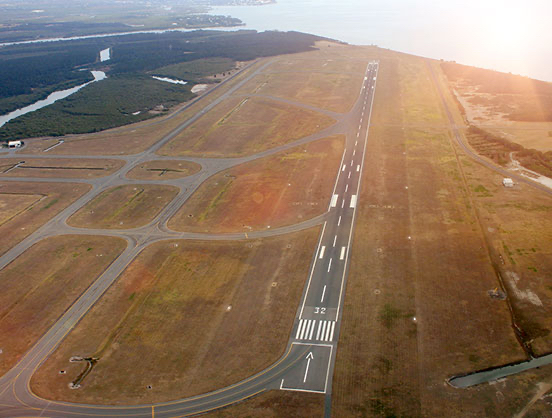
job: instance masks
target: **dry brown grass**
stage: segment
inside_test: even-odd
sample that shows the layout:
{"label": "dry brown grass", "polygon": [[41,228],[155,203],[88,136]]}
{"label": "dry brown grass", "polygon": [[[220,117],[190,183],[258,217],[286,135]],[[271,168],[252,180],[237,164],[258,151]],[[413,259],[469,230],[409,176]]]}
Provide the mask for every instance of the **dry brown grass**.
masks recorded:
{"label": "dry brown grass", "polygon": [[258,75],[236,92],[236,94],[259,94],[291,99],[324,109],[341,113],[347,113],[354,104],[360,90],[364,74],[312,72],[307,72],[297,72],[267,73]]}
{"label": "dry brown grass", "polygon": [[97,196],[69,218],[68,223],[76,227],[91,228],[102,228],[123,229],[139,227],[148,223],[177,195],[178,189],[172,186],[148,185],[125,185],[111,188]]}
{"label": "dry brown grass", "polygon": [[[396,54],[390,57],[382,57],[360,203],[333,386],[333,416],[510,416],[531,398],[533,387],[547,372],[536,371],[515,377],[494,386],[486,385],[469,390],[459,390],[446,385],[446,379],[454,375],[523,359],[524,354],[514,335],[506,302],[490,298],[487,291],[499,285],[470,198],[470,185],[466,188],[449,139],[449,132],[442,127],[448,124],[423,59]],[[418,120],[424,120],[425,127],[411,127]]]}
{"label": "dry brown grass", "polygon": [[6,223],[18,215],[32,207],[38,201],[44,197],[39,194],[32,194],[0,193],[0,226]]}
{"label": "dry brown grass", "polygon": [[41,241],[29,249],[0,272],[0,284],[2,288],[0,295],[0,333],[2,337],[0,344],[2,351],[0,362],[0,376],[9,370],[75,300],[106,268],[125,248],[126,242],[119,238],[87,236],[58,236]]}
{"label": "dry brown grass", "polygon": [[305,137],[329,126],[335,122],[332,118],[318,113],[264,98],[255,97],[249,98],[238,98],[234,97],[226,100],[191,126],[160,150],[160,154],[171,155],[180,155],[214,157],[235,157],[253,154]]}
{"label": "dry brown grass", "polygon": [[[42,183],[20,182],[0,182],[0,196],[4,196],[4,202],[11,207],[4,210],[4,220],[0,226],[0,255],[4,253],[17,244],[90,189],[89,185],[73,183]],[[21,198],[9,197],[14,195],[31,196],[41,196],[36,202],[24,208],[16,204],[16,200],[21,202]],[[8,212],[14,215],[7,219]]]}
{"label": "dry brown grass", "polygon": [[0,177],[27,177],[50,178],[96,178],[106,176],[121,168],[125,162],[121,160],[76,159],[66,159],[14,158],[0,160]]}
{"label": "dry brown grass", "polygon": [[322,417],[324,412],[324,395],[312,393],[304,393],[285,391],[278,391],[272,390],[259,395],[224,409],[218,410],[205,415],[209,417],[224,418],[230,417],[234,418],[259,417],[265,418],[274,417]]}
{"label": "dry brown grass", "polygon": [[[284,351],[306,278],[319,228],[285,236],[249,242],[216,242],[162,241],[149,247],[134,261],[33,377],[32,390],[45,398],[96,403],[100,398],[103,403],[132,404],[163,401],[185,397],[223,387],[245,378],[273,363]],[[82,364],[67,362],[71,355],[99,356],[98,362],[79,390],[69,390],[67,384],[80,373]],[[60,369],[68,370],[66,375],[58,375]]]}
{"label": "dry brown grass", "polygon": [[181,178],[195,174],[201,170],[201,166],[196,163],[188,161],[170,160],[156,160],[146,162],[135,167],[126,174],[128,178],[140,180],[169,180]]}
{"label": "dry brown grass", "polygon": [[169,222],[169,226],[176,230],[211,232],[247,232],[254,230],[283,226],[309,219],[326,211],[341,158],[344,142],[342,136],[336,136],[307,144],[276,155],[246,163],[216,175],[203,184],[175,215]]}

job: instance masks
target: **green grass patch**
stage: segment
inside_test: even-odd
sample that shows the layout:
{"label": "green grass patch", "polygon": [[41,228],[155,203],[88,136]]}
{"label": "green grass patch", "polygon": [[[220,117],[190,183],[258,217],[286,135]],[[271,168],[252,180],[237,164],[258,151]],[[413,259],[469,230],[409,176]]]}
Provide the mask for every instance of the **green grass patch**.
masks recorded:
{"label": "green grass patch", "polygon": [[163,76],[198,83],[204,82],[207,77],[227,72],[235,68],[235,63],[232,59],[215,57],[216,58],[208,58],[168,65],[151,71],[150,73],[159,76]]}
{"label": "green grass patch", "polygon": [[69,134],[94,132],[128,124],[151,118],[163,113],[169,108],[180,103],[187,101],[195,96],[188,85],[176,85],[156,80],[144,75],[117,75],[91,84],[72,95],[40,110],[26,114],[9,122],[0,129],[0,140],[46,136],[59,136]]}

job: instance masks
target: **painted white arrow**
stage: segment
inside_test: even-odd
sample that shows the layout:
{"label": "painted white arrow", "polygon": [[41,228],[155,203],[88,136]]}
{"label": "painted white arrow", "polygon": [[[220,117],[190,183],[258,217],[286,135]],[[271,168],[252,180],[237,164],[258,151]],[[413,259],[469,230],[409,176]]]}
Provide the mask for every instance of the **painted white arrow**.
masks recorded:
{"label": "painted white arrow", "polygon": [[307,364],[305,373],[303,382],[306,382],[306,379],[308,374],[310,363],[311,361],[314,357],[312,353],[313,352],[308,352],[310,353],[306,356],[307,362]]}

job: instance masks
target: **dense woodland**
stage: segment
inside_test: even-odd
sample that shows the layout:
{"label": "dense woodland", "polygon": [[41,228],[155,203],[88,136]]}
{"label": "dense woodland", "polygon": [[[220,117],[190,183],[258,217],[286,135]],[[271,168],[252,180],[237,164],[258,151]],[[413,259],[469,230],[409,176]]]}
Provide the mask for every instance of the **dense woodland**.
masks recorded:
{"label": "dense woodland", "polygon": [[[190,91],[190,86],[177,86],[149,79],[149,74],[173,74],[177,69],[181,78],[194,82],[232,67],[235,61],[248,61],[256,58],[310,50],[319,37],[295,32],[263,32],[247,31],[225,32],[201,30],[187,33],[173,32],[162,34],[142,34],[60,42],[17,45],[0,48],[0,113],[4,114],[43,98],[53,91],[84,83],[92,79],[89,69],[100,69],[108,74],[108,79],[87,86],[74,95],[55,104],[13,120],[0,128],[0,140],[71,133],[92,132],[156,116],[149,111],[160,105],[166,108],[190,99],[193,95]],[[99,62],[99,50],[111,47],[111,60],[103,63]],[[136,118],[128,116],[138,111],[142,112]]]}

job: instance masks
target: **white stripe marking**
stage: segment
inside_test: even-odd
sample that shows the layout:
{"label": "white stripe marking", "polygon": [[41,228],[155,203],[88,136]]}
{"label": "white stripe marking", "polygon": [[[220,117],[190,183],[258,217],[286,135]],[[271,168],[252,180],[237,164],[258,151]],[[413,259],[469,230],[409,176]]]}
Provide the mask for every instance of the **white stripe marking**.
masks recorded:
{"label": "white stripe marking", "polygon": [[322,259],[324,256],[325,250],[325,246],[322,246],[320,251],[319,258],[320,259]]}
{"label": "white stripe marking", "polygon": [[357,165],[356,171],[359,172],[360,170],[360,165]]}
{"label": "white stripe marking", "polygon": [[357,137],[359,137],[359,134],[361,133],[357,132]]}
{"label": "white stripe marking", "polygon": [[331,331],[329,341],[333,341],[334,332],[335,328],[335,321],[333,321],[331,327]]}
{"label": "white stripe marking", "polygon": [[351,172],[349,172],[348,177],[349,180],[351,176]]}
{"label": "white stripe marking", "polygon": [[342,208],[344,208],[345,199],[343,199],[342,204]]}
{"label": "white stripe marking", "polygon": [[309,321],[307,320],[302,320],[300,336],[299,335],[299,339],[303,339],[303,337],[307,322]]}
{"label": "white stripe marking", "polygon": [[336,194],[335,193],[332,197],[330,205],[332,207],[336,207],[337,202],[338,198],[338,195]]}
{"label": "white stripe marking", "polygon": [[344,260],[346,248],[344,245],[341,250],[340,256],[340,260]]}
{"label": "white stripe marking", "polygon": [[328,272],[330,272],[332,262],[332,258],[331,257],[329,263],[328,268]]}
{"label": "white stripe marking", "polygon": [[340,226],[341,221],[341,217],[340,215],[338,221],[337,226]]}
{"label": "white stripe marking", "polygon": [[337,235],[334,236],[333,246],[334,248],[336,243],[337,237]]}
{"label": "white stripe marking", "polygon": [[326,285],[324,285],[323,291],[322,293],[321,302],[323,302],[325,295],[326,289]]}
{"label": "white stripe marking", "polygon": [[352,159],[350,165],[352,168],[353,164],[353,160]]}
{"label": "white stripe marking", "polygon": [[359,141],[355,141],[355,148],[357,146],[358,142]]}
{"label": "white stripe marking", "polygon": [[310,331],[308,339],[312,339],[312,338],[316,324],[316,322],[317,321],[313,320],[312,326]]}
{"label": "white stripe marking", "polygon": [[316,340],[319,340],[321,329],[322,324],[320,323],[323,321],[318,321],[318,327],[316,335]]}
{"label": "white stripe marking", "polygon": [[301,339],[306,339],[310,330],[312,320],[307,320],[307,325],[304,330],[305,332],[303,337],[303,333],[302,332]]}
{"label": "white stripe marking", "polygon": [[326,326],[327,321],[321,321],[322,325],[321,338],[323,340],[325,332]]}
{"label": "white stripe marking", "polygon": [[[345,193],[348,191],[348,183],[346,186]],[[350,177],[350,172],[349,174],[349,179]]]}
{"label": "white stripe marking", "polygon": [[356,150],[354,150],[353,153],[353,158],[356,154]]}
{"label": "white stripe marking", "polygon": [[342,171],[345,171],[346,165],[344,164],[342,168]]}
{"label": "white stripe marking", "polygon": [[302,319],[301,319],[298,326],[295,339],[299,339],[299,337],[302,325],[303,325],[304,320]]}
{"label": "white stripe marking", "polygon": [[326,335],[324,341],[329,341],[329,339],[331,328],[331,324],[335,323],[332,321],[333,322],[329,323],[326,329]]}
{"label": "white stripe marking", "polygon": [[350,204],[350,208],[354,208],[356,207],[357,199],[357,195],[352,195]]}

